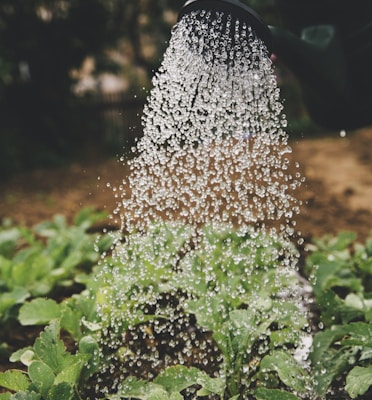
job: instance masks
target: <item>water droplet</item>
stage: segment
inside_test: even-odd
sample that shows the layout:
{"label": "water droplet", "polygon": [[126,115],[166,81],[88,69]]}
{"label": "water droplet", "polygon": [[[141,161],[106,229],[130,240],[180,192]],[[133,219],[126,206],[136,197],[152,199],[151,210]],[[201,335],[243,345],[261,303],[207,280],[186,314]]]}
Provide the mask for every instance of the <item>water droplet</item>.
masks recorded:
{"label": "water droplet", "polygon": [[[290,160],[286,155],[292,152],[285,129],[287,124],[276,83],[273,67],[265,46],[248,26],[229,21],[222,25],[222,12],[215,18],[209,13],[202,11],[182,18],[174,29],[161,66],[155,76],[142,119],[143,136],[132,149],[133,159],[120,158],[127,166],[130,172],[120,187],[113,190],[120,201],[111,218],[122,223],[112,250],[112,264],[104,265],[99,275],[107,283],[100,293],[102,299],[98,313],[107,331],[102,333],[102,346],[112,351],[112,359],[108,360],[106,372],[119,368],[118,376],[125,375],[130,368],[140,369],[148,362],[154,371],[173,362],[185,364],[194,347],[204,355],[212,345],[199,339],[196,332],[187,331],[191,321],[187,315],[181,315],[184,309],[191,308],[196,289],[205,291],[206,303],[199,306],[208,318],[217,312],[221,319],[227,319],[230,311],[218,295],[229,288],[231,274],[228,265],[240,268],[243,279],[232,294],[234,301],[241,296],[249,299],[251,308],[261,313],[281,313],[281,300],[296,295],[282,285],[295,269],[298,257],[291,240],[295,233],[295,217],[299,204],[294,194],[302,181],[300,171],[293,176],[288,172]],[[262,281],[257,282],[257,269],[269,270],[269,266],[277,264],[279,258],[282,266],[275,278],[268,274],[264,281],[266,286],[275,286],[277,299],[261,298]],[[171,307],[179,293],[178,280],[169,278],[176,271],[182,271],[183,290],[187,291],[179,306]],[[155,315],[142,330],[134,325],[138,315]],[[167,348],[174,356],[157,360],[156,339],[161,349]],[[265,333],[257,350],[260,355],[266,354],[270,346]],[[142,340],[153,351],[147,357],[136,347]],[[128,361],[119,362],[121,357],[120,347],[131,351]],[[204,273],[196,281],[189,282],[196,267]],[[141,304],[141,309],[131,309],[127,304]],[[222,255],[230,261],[225,265],[219,261]],[[202,356],[200,364],[208,363],[209,358]],[[170,319],[165,321],[155,318],[165,315]],[[222,356],[218,354],[214,357],[221,363]],[[219,235],[226,238],[222,242],[216,239]],[[146,267],[153,271],[150,279]]]}

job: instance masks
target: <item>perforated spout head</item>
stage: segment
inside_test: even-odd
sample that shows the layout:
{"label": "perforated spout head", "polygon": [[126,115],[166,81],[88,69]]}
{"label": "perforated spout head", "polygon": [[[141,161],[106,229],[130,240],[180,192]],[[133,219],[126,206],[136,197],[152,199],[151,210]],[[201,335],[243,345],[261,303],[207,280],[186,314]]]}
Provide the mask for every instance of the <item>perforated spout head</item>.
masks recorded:
{"label": "perforated spout head", "polygon": [[222,12],[225,20],[229,14],[233,20],[238,20],[243,23],[244,22],[248,26],[250,26],[255,33],[257,37],[261,39],[265,44],[270,55],[272,51],[272,39],[271,32],[267,26],[263,22],[256,12],[246,5],[237,0],[187,0],[179,14],[178,21],[185,15],[197,11],[202,11],[202,10],[213,13]]}

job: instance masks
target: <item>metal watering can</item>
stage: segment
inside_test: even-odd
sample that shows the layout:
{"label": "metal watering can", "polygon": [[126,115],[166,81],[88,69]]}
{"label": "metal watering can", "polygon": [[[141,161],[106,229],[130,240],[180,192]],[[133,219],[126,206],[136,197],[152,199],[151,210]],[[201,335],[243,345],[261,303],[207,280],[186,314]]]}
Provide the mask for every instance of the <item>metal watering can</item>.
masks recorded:
{"label": "metal watering can", "polygon": [[237,0],[187,0],[180,12],[179,17],[196,10],[221,11],[249,24],[266,45],[270,53],[275,54],[296,76],[301,86],[305,105],[312,120],[321,126],[331,129],[356,129],[372,123],[372,70],[371,66],[372,52],[372,0],[354,0],[351,8],[350,1],[340,0],[275,0],[275,5],[282,17],[285,27],[266,26],[258,14],[251,8]]}

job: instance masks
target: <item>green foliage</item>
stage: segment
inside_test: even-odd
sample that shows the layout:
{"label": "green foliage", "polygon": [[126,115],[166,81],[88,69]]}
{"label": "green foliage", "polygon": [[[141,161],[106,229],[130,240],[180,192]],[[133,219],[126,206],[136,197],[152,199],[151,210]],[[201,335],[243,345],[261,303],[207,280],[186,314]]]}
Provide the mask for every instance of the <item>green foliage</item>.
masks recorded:
{"label": "green foliage", "polygon": [[[4,308],[2,324],[6,324],[11,316],[24,326],[47,325],[34,344],[14,352],[9,360],[24,364],[26,372],[14,369],[0,373],[0,386],[9,391],[0,395],[0,399],[82,399],[86,384],[114,357],[124,363],[131,350],[121,341],[128,330],[181,316],[194,316],[198,329],[210,333],[222,357],[219,374],[212,377],[199,368],[176,365],[164,369],[151,381],[130,376],[121,382],[116,393],[108,394],[107,399],[134,398],[138,399],[183,400],[185,391],[192,390],[197,398],[210,397],[223,400],[250,398],[258,400],[294,400],[319,397],[326,399],[330,390],[347,393],[350,398],[368,398],[372,384],[372,287],[371,282],[372,238],[363,245],[355,243],[355,235],[350,233],[315,240],[309,248],[305,269],[313,288],[314,300],[318,308],[320,328],[314,335],[312,348],[309,356],[310,370],[295,359],[292,349],[298,345],[309,323],[290,296],[283,296],[283,291],[289,292],[299,283],[295,275],[289,275],[280,266],[281,246],[276,239],[252,232],[245,235],[222,226],[204,227],[202,231],[175,223],[152,225],[146,233],[134,233],[121,242],[116,238],[116,248],[99,265],[99,254],[108,250],[114,239],[111,235],[99,238],[86,232],[99,216],[85,209],[75,220],[75,225],[68,227],[63,218],[57,217],[30,230],[18,228],[4,228],[0,231],[1,267],[1,301]],[[37,259],[40,255],[53,260],[54,268],[67,271],[54,276],[52,268],[47,271],[54,281],[48,296],[63,283],[67,288],[74,282],[82,283],[86,289],[61,301],[32,292],[41,282],[48,282],[44,274],[28,273],[29,278],[36,279],[33,283],[14,273],[14,266]],[[61,337],[62,332],[72,340],[72,348],[67,349]],[[20,281],[19,286],[5,286],[16,277]],[[177,295],[182,303],[182,308],[172,301]]]}
{"label": "green foliage", "polygon": [[[109,347],[131,327],[166,319],[175,313],[172,304],[158,303],[165,294],[182,293],[184,310],[180,312],[194,315],[199,326],[214,333],[213,338],[223,356],[223,367],[220,378],[212,378],[199,369],[177,366],[166,369],[151,382],[129,378],[120,385],[120,391],[111,398],[132,397],[143,399],[181,399],[183,390],[197,385],[199,396],[216,395],[222,398],[236,399],[242,391],[253,394],[258,384],[264,386],[269,382],[267,389],[280,391],[258,392],[263,396],[304,392],[307,373],[303,371],[287,348],[297,344],[307,321],[291,301],[281,298],[280,291],[295,284],[297,280],[278,268],[280,249],[279,243],[264,235],[245,236],[224,227],[205,227],[201,236],[190,227],[177,224],[155,224],[145,233],[129,235],[123,245],[117,244],[114,255],[105,259],[104,268],[94,276],[82,278],[87,286],[86,290],[61,303],[49,299],[37,298],[22,305],[18,318],[23,325],[52,323],[31,348],[27,348],[14,354],[11,359],[27,364],[29,378],[41,396],[51,396],[52,390],[72,390],[77,381],[89,379],[106,361],[98,353],[110,351],[99,341],[103,332],[114,328],[115,336],[110,336]],[[80,361],[66,351],[62,343],[56,339],[56,330],[50,335],[50,329],[57,329],[54,321],[58,321],[58,328],[62,328],[79,342],[79,356],[91,355],[83,368]],[[50,239],[56,236],[55,226],[65,226],[59,219],[39,225],[38,230]],[[59,367],[65,363],[69,365],[63,374]],[[149,305],[155,306],[154,312],[147,312]],[[116,357],[122,358],[120,345]],[[197,250],[193,250],[194,240],[198,242]],[[68,379],[71,373],[75,380]]]}
{"label": "green foliage", "polygon": [[[213,333],[213,338],[223,356],[223,378],[219,382],[225,397],[232,398],[242,391],[251,392],[259,380],[265,386],[266,378],[264,369],[260,365],[266,354],[278,357],[278,351],[298,344],[307,321],[295,304],[281,296],[282,290],[298,283],[296,277],[290,276],[279,265],[280,244],[269,237],[252,232],[244,236],[226,227],[207,226],[199,234],[190,227],[174,224],[155,224],[145,233],[131,235],[117,251],[118,256],[109,261],[104,273],[99,276],[99,289],[95,299],[99,307],[102,327],[115,327],[116,334],[108,339],[109,344],[116,341],[127,328],[161,319],[174,318],[180,311],[171,310],[171,304],[162,304],[161,299],[166,292],[171,296],[177,292],[182,300],[182,313],[193,315],[196,319],[198,326]],[[276,387],[304,393],[305,388],[297,379],[288,379],[289,373],[301,370],[289,351],[288,358],[272,373],[276,378]],[[130,380],[127,393],[122,387],[120,396],[134,396],[132,384],[144,391],[141,399],[164,391],[164,396],[170,396],[168,388],[159,388],[159,381],[138,383]],[[302,383],[308,378],[304,372],[299,375]],[[148,313],[149,305],[154,307],[154,312]],[[220,390],[209,391],[222,396]],[[194,251],[193,241],[198,241]],[[172,388],[179,393],[178,387]]]}
{"label": "green foliage", "polygon": [[[10,370],[0,374],[0,385],[12,392],[18,392],[9,399],[29,399],[36,398],[42,400],[58,399],[59,400],[76,400],[81,398],[78,392],[78,387],[82,382],[83,377],[88,377],[92,372],[91,368],[96,357],[95,353],[97,345],[93,346],[92,339],[88,338],[81,340],[81,351],[73,355],[67,351],[63,342],[60,338],[60,326],[58,320],[53,320],[45,329],[36,340],[34,346],[17,352],[20,361],[27,359],[26,366],[28,367],[27,374],[16,370]],[[27,357],[22,357],[27,353]]]}
{"label": "green foliage", "polygon": [[366,393],[372,385],[372,376],[371,372],[372,358],[372,238],[367,239],[365,246],[355,242],[355,234],[350,232],[344,232],[336,237],[327,236],[314,241],[312,252],[307,260],[307,271],[312,279],[315,298],[320,311],[321,323],[326,329],[317,333],[314,338],[313,346],[310,358],[314,368],[316,387],[316,391],[319,396],[324,396],[340,376],[346,376],[346,380],[343,384],[345,389],[352,399]]}
{"label": "green foliage", "polygon": [[59,306],[54,300],[41,298],[36,298],[31,301],[24,304],[20,309],[19,313],[18,318],[21,324],[25,326],[30,325],[41,325],[48,324],[51,320],[61,318],[61,311]]}
{"label": "green foliage", "polygon": [[15,370],[11,371],[8,370],[0,374],[0,386],[13,391],[23,391],[27,389],[30,383],[30,382],[27,376],[23,371],[19,371]]}
{"label": "green foliage", "polygon": [[254,395],[256,400],[298,400],[299,398],[293,394],[276,389],[258,388],[259,389],[255,390]]}
{"label": "green foliage", "polygon": [[128,396],[137,398],[141,400],[150,400],[154,399],[165,400],[181,400],[184,398],[181,394],[182,391],[194,385],[199,385],[200,387],[197,394],[200,396],[206,396],[213,393],[223,396],[224,390],[224,382],[218,378],[211,378],[205,373],[196,368],[189,368],[182,366],[170,367],[156,377],[153,382],[143,381],[131,377],[124,381],[121,389],[118,394],[107,397],[113,400]]}
{"label": "green foliage", "polygon": [[[91,210],[85,208],[76,217],[74,226],[68,226],[63,216],[57,216],[51,221],[39,224],[32,229],[20,228],[11,228],[0,230],[0,320],[5,321],[16,313],[18,305],[24,303],[26,299],[39,297],[47,295],[52,296],[54,291],[58,288],[68,288],[74,285],[78,275],[89,269],[98,262],[101,253],[109,249],[113,240],[107,235],[101,237],[87,232],[94,222],[105,217],[100,213],[95,213]],[[39,300],[33,303],[34,317],[29,314],[28,305],[23,309],[21,319],[26,326],[37,322],[31,318],[51,320],[44,313],[51,313],[56,316],[56,310],[52,311],[53,306],[50,299],[48,307],[36,310],[36,306],[46,306]],[[40,312],[44,314],[38,316],[34,315]]]}
{"label": "green foliage", "polygon": [[372,386],[372,366],[368,367],[360,367],[356,366],[351,370],[346,379],[346,387],[345,387],[351,398],[355,398],[366,393],[370,386]]}

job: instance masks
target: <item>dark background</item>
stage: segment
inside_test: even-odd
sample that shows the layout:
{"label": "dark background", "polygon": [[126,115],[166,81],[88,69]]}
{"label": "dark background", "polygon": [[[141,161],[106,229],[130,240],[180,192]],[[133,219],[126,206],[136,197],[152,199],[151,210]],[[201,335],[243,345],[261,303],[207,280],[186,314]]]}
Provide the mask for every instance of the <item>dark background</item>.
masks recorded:
{"label": "dark background", "polygon": [[[151,87],[151,78],[159,65],[177,15],[184,2],[179,0],[0,0],[0,178],[5,179],[14,173],[39,167],[50,167],[63,165],[79,158],[92,158],[124,153],[141,133],[141,111],[148,91]],[[311,124],[302,105],[297,82],[286,68],[277,65],[278,82],[282,89],[286,112],[293,131],[306,132]],[[254,8],[268,24],[281,24],[281,18],[276,9],[273,0],[249,0],[245,2]],[[106,72],[125,82],[124,87],[114,91],[106,91],[100,78]],[[88,89],[77,91],[75,86],[84,76],[84,67],[89,59],[92,66],[89,70],[90,85]]]}

